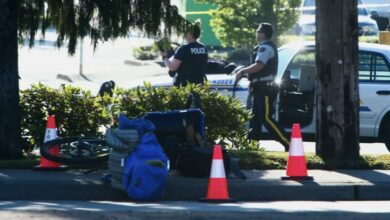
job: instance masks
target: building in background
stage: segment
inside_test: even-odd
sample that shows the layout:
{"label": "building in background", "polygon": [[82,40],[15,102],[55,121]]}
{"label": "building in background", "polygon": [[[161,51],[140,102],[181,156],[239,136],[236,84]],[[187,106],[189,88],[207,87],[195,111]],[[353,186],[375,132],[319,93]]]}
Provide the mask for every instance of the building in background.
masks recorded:
{"label": "building in background", "polygon": [[210,24],[212,18],[211,14],[211,10],[217,9],[217,6],[210,4],[203,4],[195,3],[194,0],[171,0],[171,3],[177,6],[181,15],[190,21],[199,21],[201,25],[202,33],[200,38],[200,42],[201,42],[208,46],[220,46],[221,44],[215,35]]}

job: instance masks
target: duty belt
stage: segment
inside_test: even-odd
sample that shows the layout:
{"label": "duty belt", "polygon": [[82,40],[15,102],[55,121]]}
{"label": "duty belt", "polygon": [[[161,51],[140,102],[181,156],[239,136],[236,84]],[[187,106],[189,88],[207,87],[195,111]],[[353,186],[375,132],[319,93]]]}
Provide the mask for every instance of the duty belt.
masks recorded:
{"label": "duty belt", "polygon": [[268,76],[256,78],[251,79],[252,84],[253,83],[262,82],[273,82],[274,80],[274,76],[272,75],[270,75]]}

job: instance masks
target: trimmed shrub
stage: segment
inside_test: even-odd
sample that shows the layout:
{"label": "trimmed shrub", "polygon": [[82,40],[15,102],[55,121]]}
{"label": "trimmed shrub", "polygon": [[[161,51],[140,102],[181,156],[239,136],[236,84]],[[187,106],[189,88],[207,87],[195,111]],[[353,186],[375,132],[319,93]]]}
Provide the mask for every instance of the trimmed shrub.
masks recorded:
{"label": "trimmed shrub", "polygon": [[46,122],[48,115],[55,115],[58,129],[59,136],[63,137],[76,136],[102,136],[102,127],[111,125],[115,126],[117,117],[120,113],[124,113],[129,117],[142,117],[145,112],[178,110],[186,108],[185,104],[191,91],[197,92],[201,97],[201,109],[205,114],[206,133],[207,141],[210,143],[222,142],[239,149],[258,149],[258,143],[248,141],[246,138],[246,132],[245,123],[249,121],[250,114],[237,99],[220,95],[215,91],[210,90],[209,85],[201,86],[188,85],[187,87],[156,88],[146,83],[144,87],[140,87],[133,89],[116,89],[114,97],[93,97],[89,91],[84,91],[79,88],[70,86],[63,86],[59,89],[53,89],[41,84],[33,85],[30,89],[21,91],[22,127],[23,146],[26,151],[31,151],[34,147],[42,144],[46,127]]}
{"label": "trimmed shrub", "polygon": [[38,146],[42,144],[46,127],[46,123],[48,115],[55,115],[58,129],[58,135],[62,137],[77,136],[100,136],[103,134],[99,130],[100,126],[111,124],[111,113],[104,107],[111,101],[109,97],[92,97],[90,91],[84,91],[79,88],[70,86],[63,86],[59,89],[53,89],[41,84],[37,84],[26,90],[20,92],[22,139],[23,146],[26,151],[30,151],[34,146]]}
{"label": "trimmed shrub", "polygon": [[215,143],[217,140],[222,141],[231,141],[245,136],[246,129],[244,124],[250,120],[250,114],[237,99],[220,95],[215,91],[210,90],[209,85],[201,86],[188,85],[187,87],[181,87],[161,88],[152,87],[149,83],[144,86],[131,90],[124,90],[118,91],[118,110],[124,112],[130,117],[142,116],[145,112],[156,111],[165,111],[181,109],[185,109],[185,103],[191,91],[197,92],[201,98],[201,110],[205,113],[206,134],[208,142]]}
{"label": "trimmed shrub", "polygon": [[228,60],[247,60],[249,61],[251,53],[253,52],[251,51],[250,51],[243,49],[238,49],[240,50],[236,50],[230,53],[228,57]]}
{"label": "trimmed shrub", "polygon": [[154,51],[152,47],[137,47],[133,48],[133,55],[136,59],[141,60],[151,60],[156,59],[158,55],[157,54],[155,50]]}

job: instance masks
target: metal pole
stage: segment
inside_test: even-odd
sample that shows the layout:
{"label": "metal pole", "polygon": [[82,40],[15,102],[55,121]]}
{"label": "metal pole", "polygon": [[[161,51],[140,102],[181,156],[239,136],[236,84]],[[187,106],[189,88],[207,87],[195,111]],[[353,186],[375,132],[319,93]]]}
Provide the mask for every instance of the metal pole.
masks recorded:
{"label": "metal pole", "polygon": [[82,77],[83,75],[83,38],[81,38],[80,41],[80,58],[79,73]]}

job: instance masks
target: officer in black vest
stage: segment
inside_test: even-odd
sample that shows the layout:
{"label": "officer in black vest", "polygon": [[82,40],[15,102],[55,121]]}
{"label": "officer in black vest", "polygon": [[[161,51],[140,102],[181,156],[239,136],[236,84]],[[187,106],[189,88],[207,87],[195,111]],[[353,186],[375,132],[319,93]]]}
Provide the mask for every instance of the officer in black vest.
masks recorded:
{"label": "officer in black vest", "polygon": [[187,43],[179,48],[173,56],[169,58],[166,52],[160,52],[163,59],[164,63],[169,69],[170,71],[174,72],[174,86],[185,86],[189,83],[202,84],[206,79],[206,71],[208,56],[208,52],[206,46],[198,42],[198,38],[200,37],[201,31],[199,24],[195,23],[189,29],[185,36]]}
{"label": "officer in black vest", "polygon": [[272,117],[277,91],[277,86],[273,83],[277,73],[278,61],[278,54],[276,45],[271,40],[273,33],[273,27],[268,23],[261,23],[256,31],[256,40],[261,43],[255,48],[252,61],[252,65],[244,68],[237,72],[236,78],[237,80],[247,75],[250,82],[250,89],[252,90],[253,98],[253,105],[252,112],[254,116],[250,122],[250,127],[251,129],[248,135],[248,138],[254,140],[261,140],[261,128],[263,124],[276,140],[280,142],[284,147],[287,152],[289,148],[289,141],[285,132],[277,122]]}

